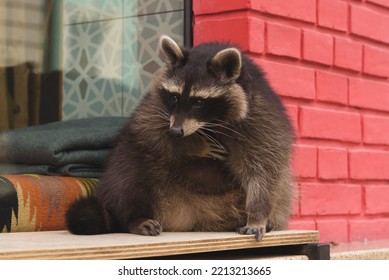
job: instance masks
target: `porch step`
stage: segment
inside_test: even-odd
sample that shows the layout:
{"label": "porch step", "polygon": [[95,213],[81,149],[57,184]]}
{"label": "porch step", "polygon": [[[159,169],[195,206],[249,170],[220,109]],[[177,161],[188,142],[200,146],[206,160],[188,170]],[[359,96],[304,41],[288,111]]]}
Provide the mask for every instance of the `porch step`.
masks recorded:
{"label": "porch step", "polygon": [[0,240],[0,259],[129,259],[134,258],[167,257],[181,259],[178,255],[187,254],[191,255],[201,253],[233,251],[254,248],[264,248],[299,245],[317,243],[319,239],[318,231],[286,230],[284,231],[275,231],[267,233],[261,241],[257,242],[253,235],[241,235],[231,232],[163,232],[160,236],[154,237],[136,235],[120,233],[88,236],[73,235],[66,231],[29,232],[17,233],[2,233]]}
{"label": "porch step", "polygon": [[343,243],[336,245],[331,245],[331,255],[330,253],[331,260],[389,260],[389,240],[382,240],[380,241],[369,241],[357,243]]}

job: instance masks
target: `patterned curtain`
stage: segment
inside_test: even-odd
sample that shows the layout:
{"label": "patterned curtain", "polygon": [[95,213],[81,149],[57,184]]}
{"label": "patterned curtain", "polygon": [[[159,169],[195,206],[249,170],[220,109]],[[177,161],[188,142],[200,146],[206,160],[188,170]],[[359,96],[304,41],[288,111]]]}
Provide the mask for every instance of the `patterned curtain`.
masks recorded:
{"label": "patterned curtain", "polygon": [[15,1],[11,0],[2,0],[0,4],[0,47],[0,131],[23,127],[40,123],[40,116],[42,96],[41,87],[41,76],[44,53],[42,48],[44,40],[47,12],[44,0]]}

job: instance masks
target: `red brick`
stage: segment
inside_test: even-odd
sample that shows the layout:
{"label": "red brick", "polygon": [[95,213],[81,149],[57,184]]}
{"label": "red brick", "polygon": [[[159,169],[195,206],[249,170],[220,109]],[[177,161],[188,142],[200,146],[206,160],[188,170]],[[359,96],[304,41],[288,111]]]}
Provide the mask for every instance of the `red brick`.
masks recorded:
{"label": "red brick", "polygon": [[388,7],[389,9],[389,0],[365,0],[368,2],[383,6],[384,7]]}
{"label": "red brick", "polygon": [[316,177],[317,169],[317,152],[316,147],[312,146],[302,145],[295,145],[294,148],[293,162],[293,166],[294,176],[302,178],[312,178]]}
{"label": "red brick", "polygon": [[385,151],[367,150],[354,150],[349,152],[349,158],[350,178],[355,179],[388,180],[389,178],[389,152]]}
{"label": "red brick", "polygon": [[346,2],[329,0],[319,0],[318,7],[318,25],[329,28],[342,31],[347,31],[348,19],[348,6]]}
{"label": "red brick", "polygon": [[349,224],[350,236],[350,242],[367,241],[379,240],[388,239],[389,233],[389,218],[378,218],[380,219],[366,220],[350,220]]}
{"label": "red brick", "polygon": [[348,225],[347,220],[333,219],[335,220],[320,220],[320,219],[316,221],[317,226],[317,230],[319,230],[320,234],[320,242],[335,242],[340,243],[349,241],[348,240]]}
{"label": "red brick", "polygon": [[256,60],[256,62],[262,66],[270,81],[273,87],[277,93],[283,96],[288,96],[298,98],[302,98],[314,100],[316,95],[315,90],[315,74],[314,70],[298,66],[292,65],[283,64],[264,60]]}
{"label": "red brick", "polygon": [[288,229],[293,230],[316,230],[316,225],[314,220],[305,220],[297,219],[290,219],[289,222]]}
{"label": "red brick", "polygon": [[297,132],[298,130],[298,110],[299,110],[297,105],[292,105],[286,104],[285,106],[290,120],[295,131]]}
{"label": "red brick", "polygon": [[300,107],[300,133],[302,137],[336,140],[355,142],[361,142],[361,123],[359,114],[355,113],[331,110],[305,107]]}
{"label": "red brick", "polygon": [[195,35],[195,45],[207,41],[227,41],[239,45],[243,51],[249,51],[258,53],[262,53],[264,50],[264,31],[265,27],[264,22],[256,18],[243,15],[242,16],[233,18],[216,18],[200,20],[196,23],[194,31]]}
{"label": "red brick", "polygon": [[365,37],[389,44],[389,33],[387,28],[389,25],[389,15],[382,12],[376,11],[362,7],[351,5],[351,33],[357,35]]}
{"label": "red brick", "polygon": [[316,0],[287,0],[289,1],[281,0],[271,0],[273,1],[265,0],[256,0],[251,3],[253,9],[263,12],[276,15],[295,19],[313,23],[316,22]]}
{"label": "red brick", "polygon": [[318,174],[319,178],[324,179],[343,179],[348,177],[348,154],[346,149],[334,148],[319,148],[318,155]]}
{"label": "red brick", "polygon": [[385,48],[379,48],[370,46],[366,46],[365,45],[364,50],[363,72],[369,74],[382,77],[389,77],[389,53],[388,48],[384,49]]}
{"label": "red brick", "polygon": [[361,187],[358,185],[330,184],[306,184],[301,186],[300,195],[300,207],[301,215],[317,215],[358,214],[361,212],[362,196]]}
{"label": "red brick", "polygon": [[389,214],[389,185],[368,185],[370,186],[365,186],[365,194],[366,210],[365,210],[367,214]]}
{"label": "red brick", "polygon": [[363,45],[348,39],[342,39],[338,37],[335,40],[335,49],[334,62],[335,66],[351,70],[360,72],[362,69]]}
{"label": "red brick", "polygon": [[347,104],[348,100],[348,81],[346,76],[336,74],[328,72],[317,71],[316,76],[317,98],[318,100],[323,101],[343,104]]}
{"label": "red brick", "polygon": [[300,29],[292,27],[285,25],[271,23],[267,23],[267,52],[271,54],[282,56],[286,56],[294,58],[300,58],[301,40],[301,33]]}
{"label": "red brick", "polygon": [[306,60],[319,63],[328,65],[332,65],[333,61],[333,36],[314,31],[304,30],[303,35],[303,59]]}
{"label": "red brick", "polygon": [[249,17],[249,38],[248,36],[249,51],[256,53],[263,53],[265,48],[264,44],[265,32],[265,23],[261,20],[255,17]]}
{"label": "red brick", "polygon": [[363,108],[373,109],[383,111],[389,111],[389,84],[387,83],[374,81],[363,79],[357,79],[349,78],[349,103],[351,106]]}
{"label": "red brick", "polygon": [[378,116],[372,115],[365,115],[363,118],[363,142],[369,144],[382,144],[389,145],[389,133],[387,133],[389,130],[389,117]]}
{"label": "red brick", "polygon": [[219,18],[203,19],[196,22],[194,31],[195,35],[195,45],[205,42],[210,41],[230,41],[237,44],[244,50],[248,50],[249,46],[248,47],[249,27],[247,16],[242,15],[238,18],[231,18],[227,19]]}
{"label": "red brick", "polygon": [[205,0],[194,0],[193,3],[193,10],[195,14],[195,15],[208,14],[220,13],[221,12],[237,10],[248,9],[249,7],[249,1],[235,0],[231,0],[227,1],[223,0],[211,0],[213,1]]}

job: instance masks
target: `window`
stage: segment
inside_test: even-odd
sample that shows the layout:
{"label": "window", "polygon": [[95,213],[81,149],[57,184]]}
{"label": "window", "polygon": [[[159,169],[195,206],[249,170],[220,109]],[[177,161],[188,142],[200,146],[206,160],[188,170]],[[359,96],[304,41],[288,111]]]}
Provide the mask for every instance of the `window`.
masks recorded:
{"label": "window", "polygon": [[4,130],[55,121],[101,116],[129,116],[149,88],[154,73],[162,64],[158,49],[159,35],[166,34],[188,47],[191,43],[191,1],[172,0],[2,0],[0,7],[0,130]]}

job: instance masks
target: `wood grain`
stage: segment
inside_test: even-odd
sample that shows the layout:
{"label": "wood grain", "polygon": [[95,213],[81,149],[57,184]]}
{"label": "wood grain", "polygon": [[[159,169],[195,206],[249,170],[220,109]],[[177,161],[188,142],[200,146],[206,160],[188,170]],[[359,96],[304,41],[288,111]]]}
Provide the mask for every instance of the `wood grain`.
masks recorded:
{"label": "wood grain", "polygon": [[151,237],[121,233],[87,236],[73,235],[65,231],[56,231],[13,233],[4,233],[0,235],[0,259],[124,259],[179,255],[184,254],[264,247],[302,244],[319,242],[319,235],[318,231],[286,230],[267,233],[260,242],[256,242],[254,236],[245,236],[230,232],[165,232],[157,237]]}

